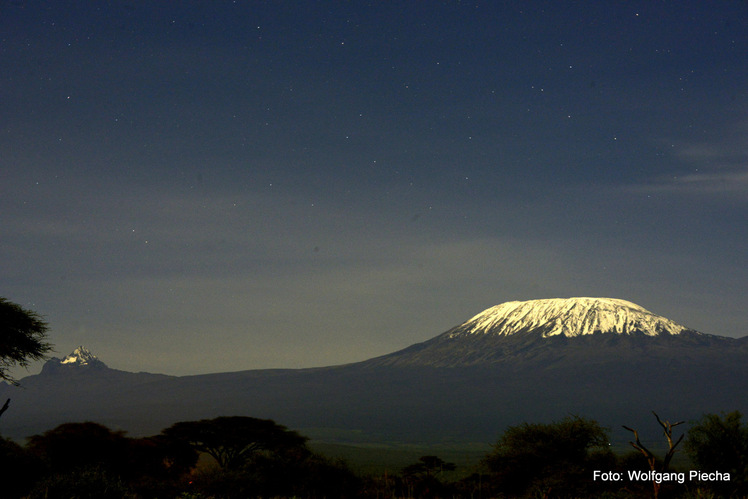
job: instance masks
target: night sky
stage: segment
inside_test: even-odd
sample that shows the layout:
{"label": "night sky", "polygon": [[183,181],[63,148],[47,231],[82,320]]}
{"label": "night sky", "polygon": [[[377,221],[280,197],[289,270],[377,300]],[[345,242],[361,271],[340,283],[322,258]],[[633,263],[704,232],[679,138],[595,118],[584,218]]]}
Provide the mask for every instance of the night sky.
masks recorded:
{"label": "night sky", "polygon": [[260,368],[301,368],[359,361],[432,338],[489,307],[505,301],[578,296],[621,297],[701,332],[739,337],[748,334],[748,5],[746,1],[298,2],[90,2],[0,1],[0,295],[45,316],[58,357],[84,344],[112,368],[183,375]]}

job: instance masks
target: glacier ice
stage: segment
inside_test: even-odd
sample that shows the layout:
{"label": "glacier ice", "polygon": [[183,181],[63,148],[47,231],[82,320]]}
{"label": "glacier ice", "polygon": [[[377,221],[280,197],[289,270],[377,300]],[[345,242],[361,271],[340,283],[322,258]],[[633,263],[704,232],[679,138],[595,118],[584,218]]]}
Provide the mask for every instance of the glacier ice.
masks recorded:
{"label": "glacier ice", "polygon": [[462,324],[454,334],[486,334],[511,335],[519,332],[541,329],[543,337],[562,335],[568,337],[592,334],[596,332],[626,334],[637,332],[650,336],[679,334],[687,328],[661,316],[655,314],[634,303],[622,299],[577,297],[506,302],[483,311]]}

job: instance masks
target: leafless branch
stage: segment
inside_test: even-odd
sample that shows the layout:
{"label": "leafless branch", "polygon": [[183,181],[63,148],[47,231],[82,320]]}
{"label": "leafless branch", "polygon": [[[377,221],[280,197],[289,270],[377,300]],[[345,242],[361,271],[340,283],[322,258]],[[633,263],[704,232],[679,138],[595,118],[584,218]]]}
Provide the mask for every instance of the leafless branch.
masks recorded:
{"label": "leafless branch", "polygon": [[0,416],[8,409],[10,402],[10,398],[8,398],[0,410]]}

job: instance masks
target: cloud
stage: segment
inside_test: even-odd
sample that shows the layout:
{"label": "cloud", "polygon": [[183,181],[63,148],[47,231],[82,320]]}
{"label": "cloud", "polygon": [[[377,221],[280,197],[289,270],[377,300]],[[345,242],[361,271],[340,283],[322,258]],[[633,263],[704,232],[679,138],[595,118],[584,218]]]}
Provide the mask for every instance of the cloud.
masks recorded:
{"label": "cloud", "polygon": [[748,168],[742,171],[716,172],[707,172],[709,173],[696,172],[678,177],[674,177],[669,186],[675,190],[684,190],[694,192],[717,193],[748,193]]}
{"label": "cloud", "polygon": [[650,178],[649,182],[635,186],[634,190],[649,193],[667,193],[700,196],[743,202],[748,201],[748,121],[735,125],[730,131],[723,133],[711,140],[706,141],[684,142],[668,141],[673,152],[672,159],[675,165],[675,172]]}

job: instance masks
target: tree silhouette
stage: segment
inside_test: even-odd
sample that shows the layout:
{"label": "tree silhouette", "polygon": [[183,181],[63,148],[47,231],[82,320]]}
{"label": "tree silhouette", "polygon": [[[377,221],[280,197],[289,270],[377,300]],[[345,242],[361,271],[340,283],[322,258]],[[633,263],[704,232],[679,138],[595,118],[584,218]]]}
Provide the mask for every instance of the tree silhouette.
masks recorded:
{"label": "tree silhouette", "polygon": [[213,457],[223,469],[238,469],[259,453],[284,454],[298,452],[304,455],[309,454],[305,446],[306,438],[270,420],[239,416],[231,416],[197,421],[179,422],[164,430],[161,434],[168,439],[189,443],[195,450],[206,453]]}
{"label": "tree silhouette", "polygon": [[45,341],[48,326],[36,312],[25,309],[18,305],[0,297],[0,380],[16,383],[15,379],[8,373],[8,369],[17,365],[25,368],[30,361],[43,359],[51,349],[51,345]]}
{"label": "tree silhouette", "polygon": [[197,463],[200,454],[186,442],[170,440],[162,435],[158,435],[149,437],[129,439],[129,460],[128,469],[135,474],[145,475],[149,474],[160,480],[177,478],[191,470]]}
{"label": "tree silhouette", "polygon": [[727,414],[718,415],[714,414],[706,414],[689,429],[685,442],[685,450],[691,459],[700,471],[709,472],[718,471],[724,473],[730,473],[730,481],[718,481],[710,484],[712,489],[726,496],[733,496],[742,497],[748,494],[748,425],[744,425],[741,420],[742,414],[738,411],[734,411]]}
{"label": "tree silhouette", "polygon": [[128,438],[123,431],[115,431],[95,422],[65,423],[43,433],[30,437],[27,447],[28,454],[38,460],[40,473],[45,476],[37,491],[39,497],[46,497],[44,490],[56,490],[59,495],[49,495],[49,497],[89,497],[74,494],[76,481],[80,481],[81,490],[90,489],[93,498],[103,497],[100,491],[108,488],[119,490],[123,487],[134,490],[146,497],[171,497],[181,477],[196,465],[198,458],[197,452],[184,442],[169,441],[162,436],[142,438]]}
{"label": "tree silhouette", "polygon": [[436,456],[422,456],[417,463],[405,467],[402,471],[403,477],[410,488],[412,488],[410,496],[414,494],[418,497],[435,497],[441,493],[444,486],[438,477],[443,471],[452,471],[456,469],[455,464],[447,462]]}
{"label": "tree silhouette", "polygon": [[607,430],[596,421],[576,416],[572,416],[549,424],[533,424],[525,423],[507,428],[494,447],[494,451],[484,459],[498,489],[509,496],[518,497],[533,491],[539,495],[548,494],[551,489],[556,494],[589,496],[592,492],[583,488],[590,486],[591,482],[587,479],[595,469],[607,469],[615,459],[608,445]]}
{"label": "tree silhouette", "polygon": [[30,452],[44,461],[52,472],[63,472],[75,469],[101,465],[116,470],[124,469],[127,465],[129,440],[122,431],[113,431],[102,425],[92,422],[62,424],[41,434],[30,437],[27,447]]}
{"label": "tree silhouette", "polygon": [[40,467],[38,461],[23,448],[18,444],[10,440],[0,437],[0,470],[2,470],[2,484],[0,487],[0,497],[6,498],[14,498],[25,497],[32,488],[35,482],[39,478],[40,472]]}
{"label": "tree silhouette", "polygon": [[454,463],[449,463],[436,456],[423,456],[419,458],[419,462],[405,467],[402,472],[407,476],[418,476],[420,477],[437,475],[444,471],[453,471],[456,467]]}

